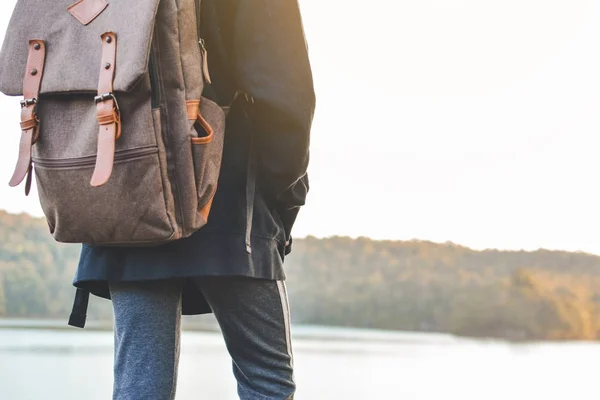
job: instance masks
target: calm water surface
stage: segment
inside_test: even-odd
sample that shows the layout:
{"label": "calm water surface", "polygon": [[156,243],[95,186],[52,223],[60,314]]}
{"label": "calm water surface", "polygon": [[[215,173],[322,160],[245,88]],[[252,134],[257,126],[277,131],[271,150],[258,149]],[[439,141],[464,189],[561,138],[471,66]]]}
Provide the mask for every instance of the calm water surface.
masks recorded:
{"label": "calm water surface", "polygon": [[[470,400],[507,400],[522,399],[533,400],[600,399],[599,370],[600,344],[576,343],[520,345],[459,339],[444,335],[392,334],[378,332],[296,327],[294,344],[298,400],[313,399],[394,399],[429,400],[451,399]],[[112,334],[108,332],[0,329],[0,400],[106,400],[111,398],[112,372]],[[183,336],[177,400],[237,400],[229,357],[219,334],[185,332]]]}

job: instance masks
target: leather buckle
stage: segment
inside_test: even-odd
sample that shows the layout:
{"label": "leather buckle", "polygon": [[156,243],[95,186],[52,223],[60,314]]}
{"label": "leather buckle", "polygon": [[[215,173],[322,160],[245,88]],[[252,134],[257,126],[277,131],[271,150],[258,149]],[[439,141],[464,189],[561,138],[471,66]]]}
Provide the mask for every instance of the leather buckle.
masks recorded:
{"label": "leather buckle", "polygon": [[[36,113],[37,109],[37,98],[28,98],[20,101],[21,108],[24,109],[33,106],[33,108],[30,112],[29,118],[22,113],[20,126],[22,131],[33,129],[32,145],[38,141],[39,137],[39,132],[38,128],[40,120]],[[28,118],[24,121],[23,118]]]}
{"label": "leather buckle", "polygon": [[20,101],[21,108],[24,108],[32,105],[36,105],[37,103],[37,98],[30,98],[28,99],[24,99]]}
{"label": "leather buckle", "polygon": [[111,99],[115,102],[115,108],[118,112],[119,108],[118,102],[114,94],[115,93],[109,92],[109,93],[105,93],[100,95],[95,96],[94,99],[95,104],[98,104],[99,102],[103,102]]}
{"label": "leather buckle", "polygon": [[115,139],[119,139],[121,135],[121,129],[120,110],[119,105],[114,93],[110,92],[93,97],[96,104],[112,99],[114,101],[113,114],[112,116],[97,117],[99,123],[101,124],[116,123],[116,135]]}

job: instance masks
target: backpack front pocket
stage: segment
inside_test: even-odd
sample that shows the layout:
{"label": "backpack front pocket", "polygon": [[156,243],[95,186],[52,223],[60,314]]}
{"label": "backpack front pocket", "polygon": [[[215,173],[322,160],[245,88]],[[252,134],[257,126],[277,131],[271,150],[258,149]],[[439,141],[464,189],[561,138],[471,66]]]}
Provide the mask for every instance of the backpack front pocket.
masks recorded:
{"label": "backpack front pocket", "polygon": [[107,245],[116,245],[133,241],[140,243],[167,240],[175,233],[169,218],[166,202],[156,200],[164,198],[164,192],[158,147],[148,147],[120,151],[115,154],[113,176],[107,184],[101,187],[90,187],[89,178],[94,168],[95,156],[66,159],[49,159],[33,158],[40,201],[52,233],[56,240],[63,242],[89,243]]}

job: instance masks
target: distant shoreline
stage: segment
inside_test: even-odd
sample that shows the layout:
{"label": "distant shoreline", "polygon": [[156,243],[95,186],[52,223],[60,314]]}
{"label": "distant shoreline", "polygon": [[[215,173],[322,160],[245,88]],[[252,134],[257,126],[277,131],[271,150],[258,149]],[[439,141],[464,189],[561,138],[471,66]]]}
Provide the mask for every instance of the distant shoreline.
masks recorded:
{"label": "distant shoreline", "polygon": [[[19,329],[54,330],[65,330],[80,329],[68,325],[68,320],[50,319],[5,318],[0,318],[0,329]],[[219,332],[218,326],[209,322],[198,321],[196,322],[183,319],[183,330],[214,332]],[[113,322],[109,320],[90,320],[86,322],[85,329],[92,331],[112,331],[113,327]]]}
{"label": "distant shoreline", "polygon": [[[325,341],[378,342],[382,343],[391,342],[416,342],[454,343],[466,340],[478,340],[470,338],[460,337],[445,333],[423,332],[394,331],[358,328],[308,325],[293,325],[292,330],[293,337],[300,339]],[[67,320],[53,319],[0,318],[0,330],[24,330],[80,331],[82,330],[68,325]],[[184,317],[182,321],[182,330],[191,332],[219,333],[221,328],[211,319],[193,319]],[[96,320],[91,320],[86,323],[85,331],[112,331],[113,323],[109,320],[102,321]],[[490,339],[486,340],[503,342],[503,340]]]}
{"label": "distant shoreline", "polygon": [[[401,331],[329,326],[310,325],[292,325],[292,337],[300,339],[325,341],[376,342],[412,342],[416,343],[433,342],[440,344],[451,344],[465,341],[486,343],[493,342],[513,345],[539,343],[547,343],[584,342],[599,343],[594,340],[539,340],[511,339],[495,337],[483,337],[462,335],[440,332]],[[0,331],[13,329],[20,330],[82,331],[81,329],[68,325],[67,319],[0,318]],[[182,320],[182,330],[189,332],[219,333],[220,329],[215,320],[210,319],[194,318],[185,315]],[[92,332],[109,332],[113,330],[113,322],[109,320],[90,320],[86,322],[85,331]]]}

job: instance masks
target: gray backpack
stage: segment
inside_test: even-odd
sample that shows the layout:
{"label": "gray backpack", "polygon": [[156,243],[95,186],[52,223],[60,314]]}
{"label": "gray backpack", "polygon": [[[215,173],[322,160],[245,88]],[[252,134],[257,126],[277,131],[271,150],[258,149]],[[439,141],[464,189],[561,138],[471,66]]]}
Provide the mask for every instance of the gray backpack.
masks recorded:
{"label": "gray backpack", "polygon": [[217,183],[222,157],[225,113],[218,105],[202,96],[204,84],[210,80],[204,46],[199,34],[200,0],[33,0],[18,0],[7,31],[0,55],[0,91],[8,95],[24,97],[21,103],[21,138],[18,161],[10,185],[17,186],[25,179],[28,194],[34,171],[41,204],[51,232],[57,241],[101,245],[154,245],[186,237],[206,225]]}

